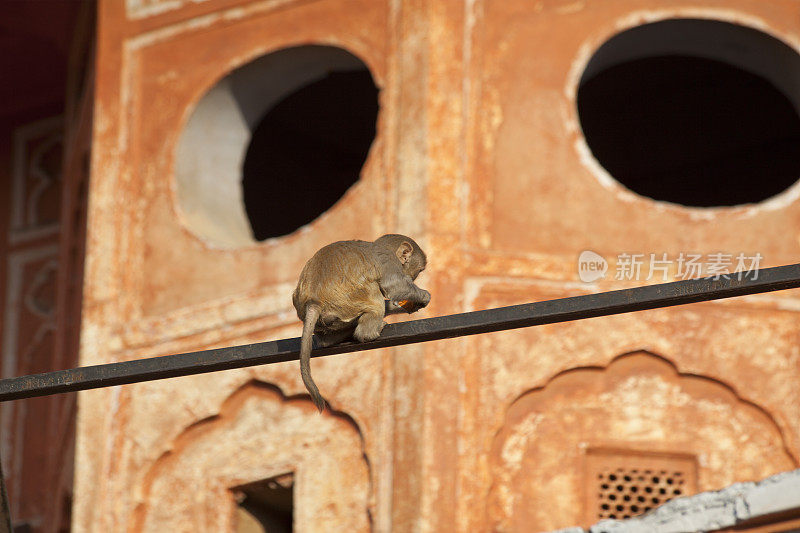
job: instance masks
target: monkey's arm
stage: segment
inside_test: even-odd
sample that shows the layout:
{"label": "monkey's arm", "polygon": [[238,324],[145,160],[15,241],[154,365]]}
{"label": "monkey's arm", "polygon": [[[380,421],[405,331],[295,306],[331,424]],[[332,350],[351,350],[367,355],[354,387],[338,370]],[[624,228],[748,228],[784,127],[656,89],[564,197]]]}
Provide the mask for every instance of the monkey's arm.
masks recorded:
{"label": "monkey's arm", "polygon": [[407,305],[405,310],[396,303],[406,300],[412,304],[410,307],[415,311],[428,305],[431,297],[429,292],[416,286],[411,278],[398,269],[398,272],[390,272],[383,276],[379,283],[382,292],[390,302],[386,307],[387,313],[409,312]]}

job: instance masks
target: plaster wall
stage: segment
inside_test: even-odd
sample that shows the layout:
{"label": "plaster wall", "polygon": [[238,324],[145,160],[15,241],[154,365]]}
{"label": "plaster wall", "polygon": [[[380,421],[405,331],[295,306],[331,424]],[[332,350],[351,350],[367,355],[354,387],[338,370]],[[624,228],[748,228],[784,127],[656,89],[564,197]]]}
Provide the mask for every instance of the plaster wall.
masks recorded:
{"label": "plaster wall", "polygon": [[[764,266],[796,262],[800,240],[798,186],[759,205],[707,209],[687,208],[639,197],[619,185],[594,161],[582,137],[575,107],[576,84],[593,51],[617,32],[640,23],[672,17],[712,18],[757,27],[798,48],[800,29],[793,1],[513,0],[297,0],[177,2],[100,1],[96,103],[81,358],[84,365],[294,336],[301,332],[289,298],[302,264],[317,248],[332,241],[398,232],[412,234],[426,248],[431,263],[419,283],[434,294],[422,317],[614,289],[631,284],[610,277],[589,285],[579,282],[576,260],[583,249],[600,253],[761,252]],[[313,360],[315,379],[336,412],[317,416],[305,395],[296,362],[90,391],[80,394],[74,524],[76,531],[219,531],[231,526],[234,508],[229,487],[294,470],[297,531],[528,531],[594,523],[584,506],[583,458],[588,450],[606,447],[692,455],[698,463],[698,490],[712,490],[798,467],[800,448],[800,362],[797,291],[785,292]],[[175,163],[178,141],[195,105],[228,72],[271,51],[302,44],[339,45],[365,62],[381,92],[377,134],[358,183],[320,219],[285,237],[224,249],[198,238],[177,206]],[[321,506],[334,493],[342,499]]]}

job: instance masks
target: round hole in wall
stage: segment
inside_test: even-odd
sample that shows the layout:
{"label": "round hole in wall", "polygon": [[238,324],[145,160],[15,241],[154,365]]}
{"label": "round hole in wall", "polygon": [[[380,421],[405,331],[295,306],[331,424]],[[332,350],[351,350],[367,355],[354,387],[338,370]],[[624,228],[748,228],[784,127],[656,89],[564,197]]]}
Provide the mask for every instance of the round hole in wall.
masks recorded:
{"label": "round hole in wall", "polygon": [[183,221],[195,233],[211,244],[222,247],[238,247],[290,233],[315,219],[334,205],[358,179],[375,135],[378,110],[378,90],[366,65],[347,50],[331,46],[307,45],[280,50],[261,57],[231,72],[205,94],[191,114],[179,141],[176,157],[176,195]]}
{"label": "round hole in wall", "polygon": [[243,171],[243,188],[246,211],[256,239],[260,240],[289,233],[313,220],[333,205],[358,178],[375,134],[375,125],[378,111],[377,90],[369,72],[365,69],[343,72],[334,72],[290,94],[266,113],[255,128],[245,157]]}
{"label": "round hole in wall", "polygon": [[800,178],[800,55],[780,40],[754,29],[721,21],[692,19],[672,19],[639,26],[616,35],[600,47],[589,62],[581,78],[577,99],[579,118],[587,144],[598,162],[619,182],[637,194],[657,200],[695,207],[731,206],[763,201],[787,189]]}

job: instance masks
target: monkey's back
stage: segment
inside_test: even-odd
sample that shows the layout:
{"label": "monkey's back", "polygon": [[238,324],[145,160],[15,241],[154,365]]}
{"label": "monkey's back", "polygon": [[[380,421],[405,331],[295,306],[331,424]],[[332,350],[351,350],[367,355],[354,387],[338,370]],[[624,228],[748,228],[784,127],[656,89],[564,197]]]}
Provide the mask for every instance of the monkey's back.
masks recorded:
{"label": "monkey's back", "polygon": [[293,295],[293,304],[301,321],[305,321],[305,311],[308,305],[313,303],[320,307],[320,326],[326,329],[336,330],[347,327],[366,311],[384,307],[383,298],[378,282],[380,278],[380,269],[377,261],[375,248],[372,242],[354,240],[332,243],[320,249],[305,265]]}

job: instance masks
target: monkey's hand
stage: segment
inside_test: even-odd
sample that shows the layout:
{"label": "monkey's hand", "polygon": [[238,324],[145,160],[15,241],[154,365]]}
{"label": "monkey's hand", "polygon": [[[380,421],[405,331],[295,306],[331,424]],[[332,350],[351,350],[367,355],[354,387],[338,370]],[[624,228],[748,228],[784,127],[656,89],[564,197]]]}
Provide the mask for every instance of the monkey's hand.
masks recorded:
{"label": "monkey's hand", "polygon": [[422,297],[420,301],[418,309],[421,308],[425,307],[429,304],[431,297],[430,293],[426,290],[420,289],[421,293],[422,293]]}
{"label": "monkey's hand", "polygon": [[[392,310],[396,312],[397,307],[404,309],[408,314],[427,306],[430,301],[431,297],[429,292],[416,286],[411,278],[399,272],[394,275],[388,275],[383,277],[380,281],[380,287],[384,297],[395,304]],[[404,304],[401,302],[409,302]]]}
{"label": "monkey's hand", "polygon": [[409,312],[402,306],[397,302],[389,300],[385,300],[385,316],[394,314],[407,313]]}
{"label": "monkey's hand", "polygon": [[397,304],[404,309],[408,314],[413,313],[425,307],[429,304],[431,297],[430,293],[427,291],[419,288],[419,299],[400,300]]}
{"label": "monkey's hand", "polygon": [[406,313],[411,314],[427,306],[430,300],[430,293],[423,291],[423,296],[419,301],[405,300],[394,301],[386,300],[385,311],[385,315],[393,314]]}

